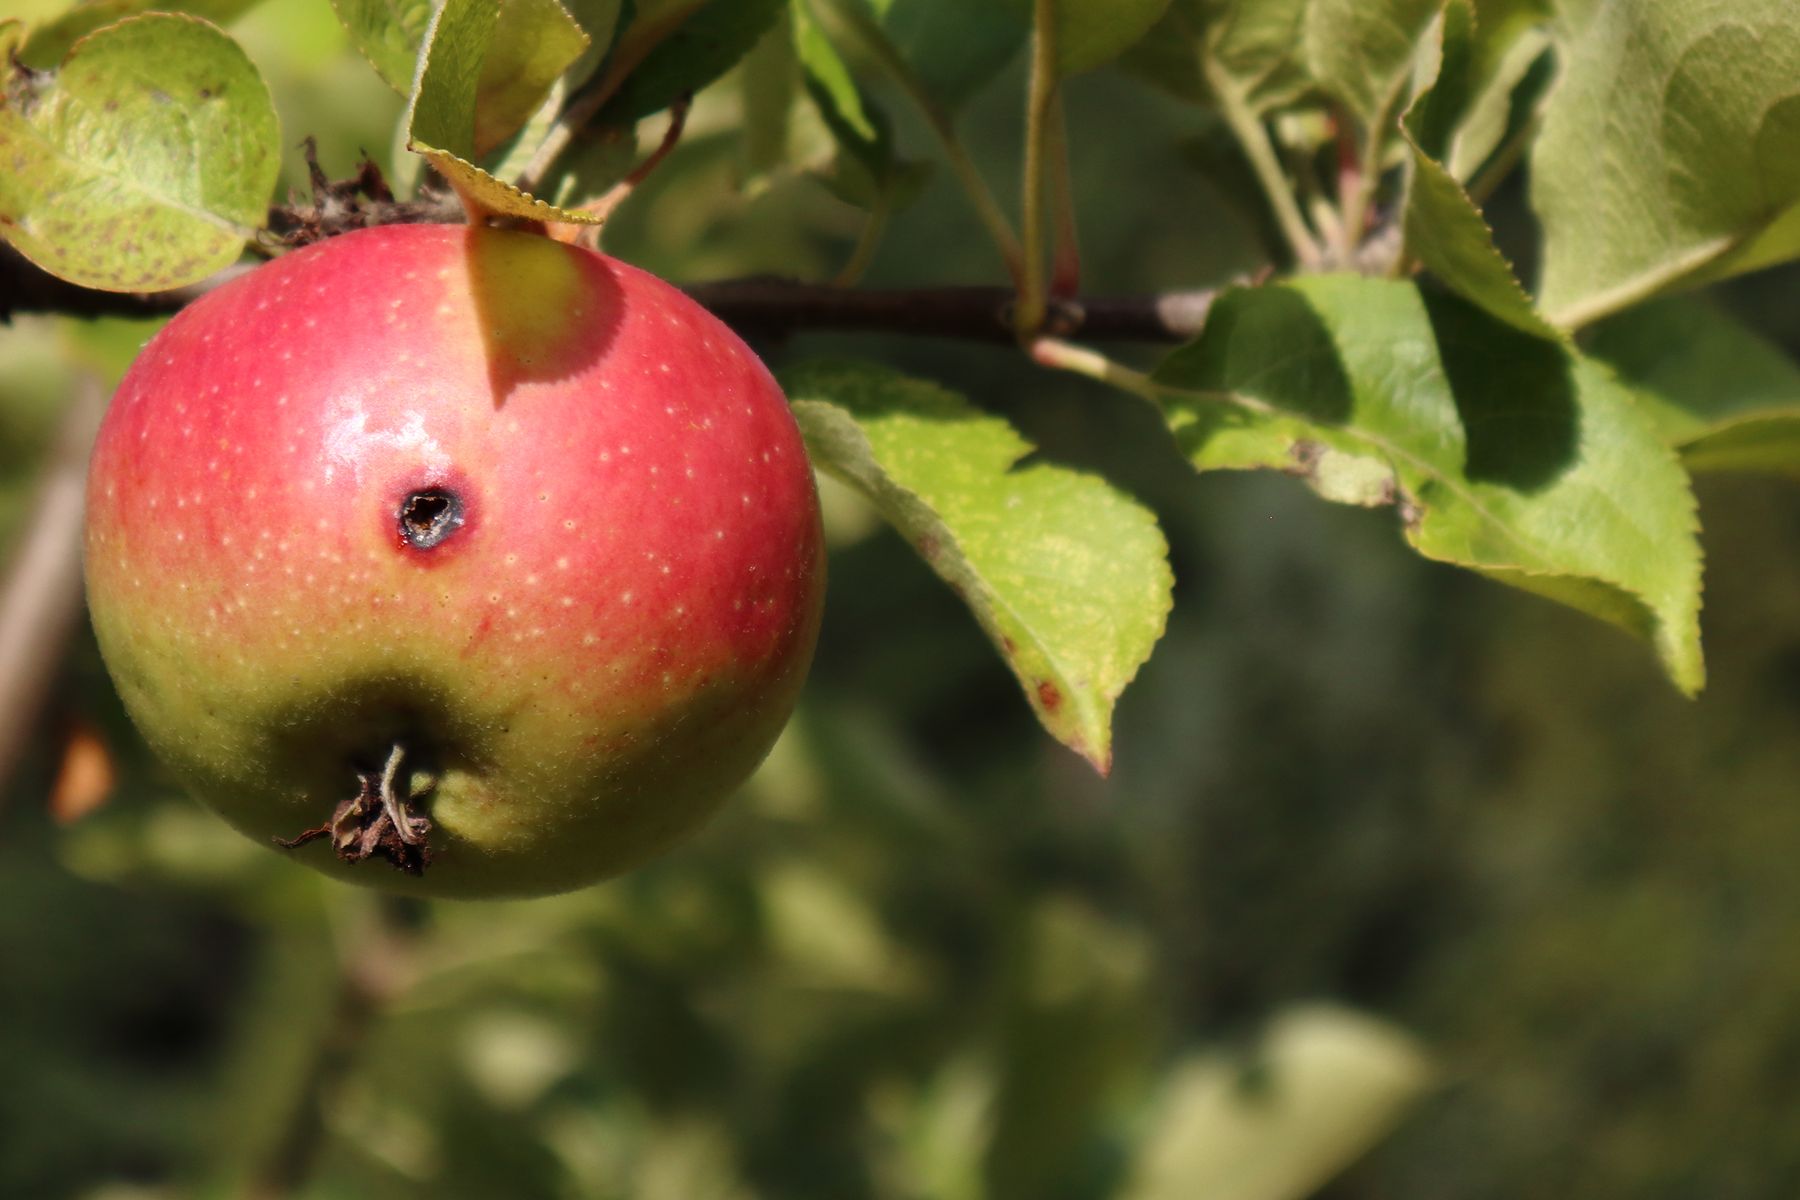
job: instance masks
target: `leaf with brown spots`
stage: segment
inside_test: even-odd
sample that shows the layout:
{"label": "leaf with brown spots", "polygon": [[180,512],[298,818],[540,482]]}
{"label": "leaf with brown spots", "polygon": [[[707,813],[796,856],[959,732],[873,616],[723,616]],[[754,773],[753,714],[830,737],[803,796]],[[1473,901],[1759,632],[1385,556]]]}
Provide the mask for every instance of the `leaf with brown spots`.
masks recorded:
{"label": "leaf with brown spots", "polygon": [[0,234],[44,270],[87,287],[117,291],[156,291],[193,283],[234,261],[263,220],[279,166],[279,128],[267,88],[244,52],[218,28],[192,17],[150,13],[103,27],[79,41],[54,75],[30,74],[14,64],[0,65],[11,74],[0,97]]}
{"label": "leaf with brown spots", "polygon": [[867,497],[969,606],[1016,676],[1039,719],[1051,733],[1105,772],[1110,768],[1112,706],[1159,639],[1170,607],[1172,584],[1165,541],[1153,514],[1100,478],[1049,463],[1017,464],[1033,448],[1004,420],[977,410],[955,393],[880,366],[857,363],[814,363],[788,371],[782,377],[816,465]]}

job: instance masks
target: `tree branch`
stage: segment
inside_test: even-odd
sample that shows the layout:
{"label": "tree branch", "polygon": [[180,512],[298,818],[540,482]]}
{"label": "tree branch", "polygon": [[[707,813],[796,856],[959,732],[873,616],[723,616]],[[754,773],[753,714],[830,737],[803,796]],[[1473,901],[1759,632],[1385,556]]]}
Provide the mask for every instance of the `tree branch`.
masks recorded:
{"label": "tree branch", "polygon": [[[694,299],[746,335],[776,336],[813,331],[870,332],[1001,342],[1016,341],[1010,315],[1012,288],[978,286],[872,290],[773,279],[752,278],[691,285],[686,290]],[[1198,334],[1215,293],[1208,289],[1148,295],[1086,297],[1051,303],[1046,326],[1061,335],[1090,339],[1164,343],[1186,341]]]}
{"label": "tree branch", "polygon": [[[1014,340],[1009,314],[1014,295],[1010,287],[961,286],[900,289],[858,289],[773,278],[748,278],[694,284],[685,288],[692,297],[746,336],[777,337],[812,331],[855,331],[1000,342]],[[1156,294],[1082,297],[1052,302],[1045,330],[1058,336],[1094,340],[1166,343],[1185,341],[1198,334],[1215,292],[1204,289]],[[85,317],[169,315],[215,287],[255,267],[242,263],[190,287],[156,293],[117,293],[87,289],[50,276],[8,248],[0,245],[0,321],[16,313],[39,312]]]}

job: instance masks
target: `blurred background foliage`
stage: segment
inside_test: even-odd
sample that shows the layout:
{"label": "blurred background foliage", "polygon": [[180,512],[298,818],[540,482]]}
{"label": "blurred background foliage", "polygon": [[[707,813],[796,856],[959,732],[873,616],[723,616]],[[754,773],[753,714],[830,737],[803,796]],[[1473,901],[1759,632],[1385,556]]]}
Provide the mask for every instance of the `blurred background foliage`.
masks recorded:
{"label": "blurred background foliage", "polygon": [[[1800,805],[1800,494],[1775,479],[1703,479],[1710,686],[1697,704],[1679,699],[1641,648],[1585,618],[1423,561],[1403,548],[1390,515],[1326,506],[1288,479],[1193,475],[1137,402],[1027,365],[1008,349],[812,334],[762,349],[776,362],[811,353],[872,353],[1007,413],[1058,459],[1100,470],[1155,505],[1170,535],[1179,593],[1168,635],[1119,708],[1116,772],[1104,781],[1044,736],[964,609],[900,541],[831,489],[832,585],[820,655],[799,715],[763,771],[711,829],[658,865],[566,898],[504,904],[402,906],[321,880],[242,840],[185,798],[135,741],[85,634],[63,668],[53,709],[0,808],[0,1197],[147,1200],[184,1196],[793,1198],[1481,1200],[1525,1195],[1719,1199],[1800,1195]],[[1111,72],[1069,84],[1088,288],[1121,291],[1224,282],[1266,262],[1259,221],[1200,173],[1210,140],[1188,111]],[[810,179],[764,171],[737,133],[731,82],[703,97],[682,146],[608,229],[609,250],[681,281],[768,271],[827,278],[849,253],[861,220]],[[346,48],[328,8],[314,0],[272,0],[233,26],[275,89],[289,145],[313,134],[329,173],[346,176],[363,149],[385,164],[398,101]],[[117,373],[151,325],[23,320],[0,332],[0,546],[12,542],[77,364]],[[893,220],[867,283],[994,282],[1000,267],[941,172]],[[61,826],[45,801],[71,724],[99,728],[123,779],[105,808]],[[1003,195],[1019,133],[1019,64],[969,109],[965,130]],[[1758,329],[1800,351],[1800,279],[1793,271],[1741,280],[1723,299]],[[1515,195],[1494,208],[1507,249],[1528,256],[1530,221]]]}

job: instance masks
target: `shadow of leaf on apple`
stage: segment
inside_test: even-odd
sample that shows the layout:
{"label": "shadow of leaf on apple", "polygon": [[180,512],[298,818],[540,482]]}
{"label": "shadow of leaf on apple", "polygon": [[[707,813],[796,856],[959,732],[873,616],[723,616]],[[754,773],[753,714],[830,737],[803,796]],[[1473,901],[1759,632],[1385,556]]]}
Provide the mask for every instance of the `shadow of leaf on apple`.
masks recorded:
{"label": "shadow of leaf on apple", "polygon": [[470,226],[466,233],[466,255],[470,284],[486,352],[489,380],[495,407],[502,407],[517,386],[571,379],[603,361],[624,317],[623,292],[613,273],[615,264],[602,256],[534,234]]}

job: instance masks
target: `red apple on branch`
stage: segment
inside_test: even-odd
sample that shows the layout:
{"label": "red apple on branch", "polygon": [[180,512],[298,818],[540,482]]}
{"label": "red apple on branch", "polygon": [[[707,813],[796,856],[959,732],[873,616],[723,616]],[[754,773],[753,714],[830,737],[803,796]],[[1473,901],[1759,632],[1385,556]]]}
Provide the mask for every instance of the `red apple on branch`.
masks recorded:
{"label": "red apple on branch", "polygon": [[634,267],[532,234],[471,227],[395,226],[348,234],[284,256],[187,307],[145,349],[120,387],[96,444],[89,486],[87,574],[94,628],[121,695],[144,735],[190,789],[242,831],[343,877],[439,895],[517,895],[567,890],[625,869],[694,830],[762,758],[791,711],[815,643],[825,573],[815,490],[801,441],[778,385],[736,335],[677,290]]}

